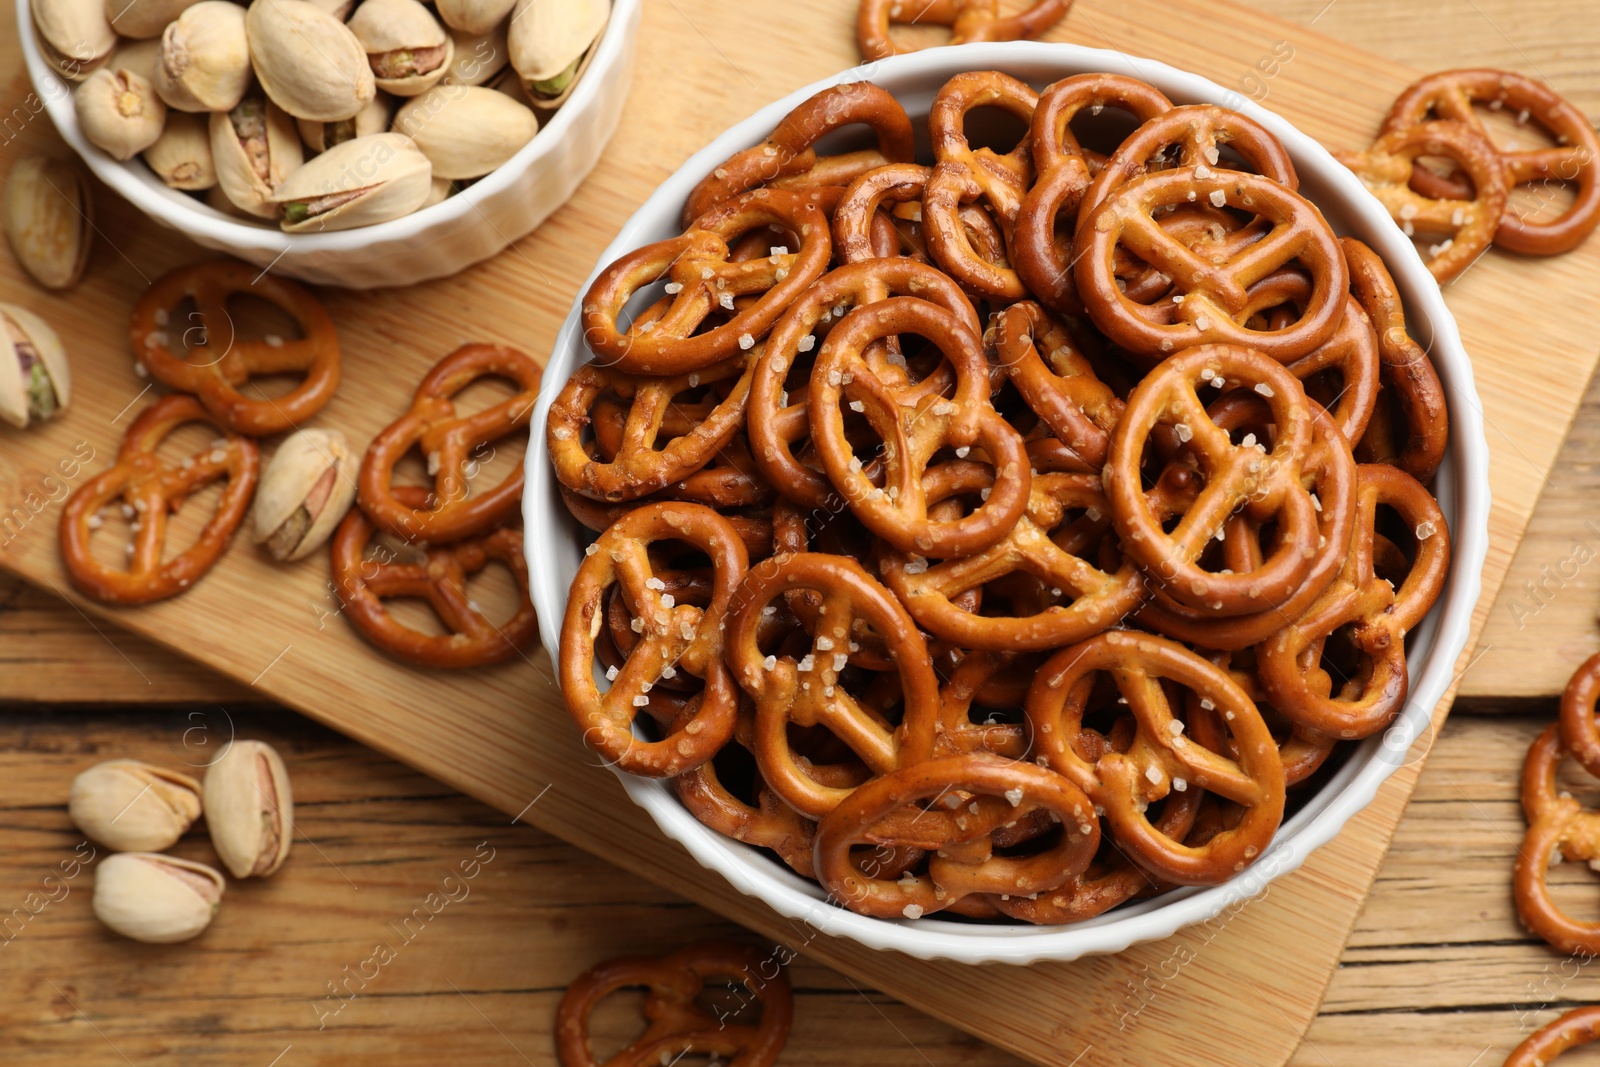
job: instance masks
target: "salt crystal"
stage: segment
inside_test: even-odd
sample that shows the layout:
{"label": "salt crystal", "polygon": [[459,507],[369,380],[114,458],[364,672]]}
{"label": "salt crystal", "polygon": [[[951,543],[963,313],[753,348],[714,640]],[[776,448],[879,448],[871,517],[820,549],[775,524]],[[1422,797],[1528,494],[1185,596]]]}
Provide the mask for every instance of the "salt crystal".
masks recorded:
{"label": "salt crystal", "polygon": [[1226,194],[1221,190],[1215,190],[1210,194],[1209,199],[1212,204],[1217,207],[1223,207],[1226,203]]}
{"label": "salt crystal", "polygon": [[1275,393],[1271,386],[1266,383],[1257,383],[1254,387],[1254,391],[1263,396],[1269,398],[1275,397]]}
{"label": "salt crystal", "polygon": [[1153,784],[1158,784],[1161,780],[1161,774],[1158,768],[1152,765],[1148,767],[1145,773],[1146,778]]}
{"label": "salt crystal", "polygon": [[1014,807],[1019,806],[1023,798],[1024,792],[1020,786],[1006,791],[1004,795],[1009,803]]}
{"label": "salt crystal", "polygon": [[641,694],[635,696],[632,700],[633,707],[646,707],[650,702],[647,696]]}
{"label": "salt crystal", "polygon": [[675,295],[681,292],[683,288],[682,283],[672,282],[664,286],[665,292],[670,295]]}
{"label": "salt crystal", "polygon": [[767,655],[762,663],[765,670],[770,671],[774,670],[776,666],[776,659],[775,655]]}
{"label": "salt crystal", "polygon": [[816,340],[815,336],[809,334],[800,339],[797,347],[799,352],[806,353],[812,351],[816,344]]}
{"label": "salt crystal", "polygon": [[859,413],[864,412],[864,404],[860,401],[851,401],[848,405],[852,411]]}
{"label": "salt crystal", "polygon": [[903,913],[906,918],[914,920],[919,919],[923,916],[924,910],[921,906],[914,904],[908,904],[903,909]]}
{"label": "salt crystal", "polygon": [[620,672],[618,668],[614,665],[608,667],[605,676],[608,681],[614,681],[618,676]]}

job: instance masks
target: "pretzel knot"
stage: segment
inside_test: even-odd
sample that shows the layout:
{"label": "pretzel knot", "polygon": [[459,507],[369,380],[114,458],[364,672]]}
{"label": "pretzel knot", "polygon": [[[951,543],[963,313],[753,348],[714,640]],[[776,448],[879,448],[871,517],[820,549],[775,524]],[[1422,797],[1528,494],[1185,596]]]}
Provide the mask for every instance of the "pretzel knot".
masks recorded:
{"label": "pretzel knot", "polygon": [[[582,321],[585,340],[603,366],[630,373],[664,375],[689,374],[753,349],[793,301],[827,270],[832,253],[828,219],[818,201],[821,194],[758,189],[724,203],[696,220],[685,234],[631,251],[602,270],[582,301]],[[767,258],[733,261],[730,246],[743,234],[773,226],[799,240],[798,252],[777,246]],[[635,293],[665,277],[669,294],[622,331],[618,320]],[[706,327],[708,319],[730,312],[720,324]]]}
{"label": "pretzel knot", "polygon": [[[612,764],[642,777],[672,777],[705,763],[731,738],[739,695],[722,655],[722,625],[747,566],[747,555],[736,530],[715,511],[700,505],[666,502],[639,507],[619,519],[591,547],[574,579],[562,628],[559,661],[561,687],[570,713],[584,733],[584,741]],[[649,701],[648,692],[664,678],[672,678],[680,668],[705,681],[697,711],[659,741],[643,741],[634,736],[631,724]],[[680,541],[702,551],[712,562],[712,593],[706,608],[678,602],[655,572],[648,548],[657,541]],[[604,626],[605,595],[616,585],[640,637],[603,694],[594,679],[597,640]]]}
{"label": "pretzel knot", "polygon": [[[474,493],[469,482],[481,459],[480,450],[496,441],[517,435],[529,422],[541,379],[541,367],[520,351],[495,345],[467,344],[442,359],[418,385],[410,411],[375,436],[363,460],[358,479],[358,504],[376,527],[407,541],[447,542],[472,536],[497,526],[516,512],[521,500],[523,477],[521,463],[498,485],[486,492]],[[519,387],[513,396],[469,416],[458,415],[452,398],[477,380],[492,376],[509,379]],[[434,477],[434,493],[402,500],[393,483],[395,466],[415,446],[426,459],[429,476]]]}
{"label": "pretzel knot", "polygon": [[[269,436],[295,428],[327,405],[340,380],[340,349],[333,322],[315,295],[293,282],[233,260],[217,260],[177,268],[156,281],[135,303],[130,332],[136,360],[156,379],[171,388],[194,394],[225,429],[250,436]],[[241,338],[227,304],[232,297],[245,295],[262,298],[295,320],[302,337]],[[241,391],[254,376],[304,374],[298,386],[281,396],[248,398]],[[174,336],[184,339],[186,357],[173,353]],[[178,316],[188,300],[195,308],[186,323]]]}
{"label": "pretzel knot", "polygon": [[[1026,701],[1027,721],[1043,762],[1076,783],[1106,813],[1116,840],[1133,861],[1156,876],[1181,885],[1220,884],[1246,867],[1267,847],[1281,820],[1285,798],[1284,772],[1276,743],[1253,702],[1226,672],[1172,640],[1125,631],[1112,631],[1059,651],[1039,670]],[[1194,785],[1245,807],[1241,822],[1195,847],[1174,839],[1152,823],[1147,806]],[[1092,691],[1092,674],[1107,671],[1138,724],[1136,736],[1126,753],[1110,749],[1090,760],[1080,750],[1083,720]],[[1194,692],[1222,711],[1238,755],[1227,757],[1184,737],[1184,725],[1174,714],[1162,684],[1164,679]]]}
{"label": "pretzel knot", "polygon": [[[600,1001],[619,990],[640,987],[647,990],[641,1010],[647,1024],[641,1035],[604,1063],[603,1067],[652,1067],[691,1055],[725,1058],[740,1067],[772,1067],[787,1041],[793,1014],[792,992],[777,955],[735,943],[706,941],[661,958],[623,957],[602,962],[575,979],[564,994],[556,1014],[556,1048],[561,1067],[602,1067],[591,1050],[590,1017]],[[732,1022],[751,1001],[762,1006],[758,1023]],[[728,986],[708,998],[713,978],[727,980]]]}
{"label": "pretzel knot", "polygon": [[1504,1067],[1546,1067],[1563,1053],[1575,1047],[1591,1043],[1600,1038],[1600,1006],[1591,1005],[1577,1008],[1567,1012],[1531,1035],[1520,1044],[1505,1061]]}
{"label": "pretzel knot", "polygon": [[[1549,866],[1557,849],[1566,860],[1585,862],[1600,861],[1600,813],[1585,810],[1571,794],[1558,791],[1556,776],[1564,753],[1560,724],[1552,724],[1532,743],[1524,764],[1521,785],[1521,800],[1528,827],[1517,856],[1514,872],[1513,888],[1518,914],[1530,930],[1563,952],[1600,955],[1600,923],[1579,921],[1568,916],[1552,899],[1547,882]],[[1586,664],[1574,678],[1590,685],[1593,668]]]}
{"label": "pretzel knot", "polygon": [[992,339],[999,364],[1033,410],[1061,443],[1091,469],[1104,466],[1110,435],[1125,406],[1113,391],[1097,378],[1084,350],[1093,341],[1044,312],[1034,301],[1020,301],[991,319]]}
{"label": "pretzel knot", "polygon": [[[481,667],[509,659],[536,638],[537,621],[531,600],[521,531],[503,526],[451,544],[402,553],[388,550],[370,559],[367,551],[377,527],[358,509],[352,509],[342,521],[330,546],[335,588],[346,616],[375,646],[405,661],[440,668]],[[497,625],[467,593],[466,580],[494,562],[507,567],[519,604],[510,618]],[[444,634],[425,633],[399,622],[384,606],[384,599],[415,598],[426,601],[448,632]],[[428,493],[419,487],[399,487],[395,494],[407,506],[421,506]]]}
{"label": "pretzel knot", "polygon": [[1028,8],[1011,16],[1001,17],[999,0],[862,0],[858,10],[857,40],[864,59],[876,60],[913,51],[894,42],[890,33],[892,24],[943,25],[951,28],[950,44],[1017,40],[1037,36],[1065,17],[1073,0],[1035,0]]}
{"label": "pretzel knot", "polygon": [[[172,393],[147,407],[127,429],[115,464],[78,488],[67,500],[60,519],[59,540],[64,567],[79,590],[97,601],[121,605],[145,604],[177,595],[204,576],[223,554],[248,509],[259,474],[259,448],[254,441],[232,433],[194,397]],[[213,483],[226,480],[215,511],[191,546],[164,561],[168,516],[179,511],[188,498]],[[90,545],[102,508],[120,499],[134,534],[125,571],[95,560]],[[162,441],[184,424],[206,422],[225,435],[176,467],[165,466],[155,455]]]}

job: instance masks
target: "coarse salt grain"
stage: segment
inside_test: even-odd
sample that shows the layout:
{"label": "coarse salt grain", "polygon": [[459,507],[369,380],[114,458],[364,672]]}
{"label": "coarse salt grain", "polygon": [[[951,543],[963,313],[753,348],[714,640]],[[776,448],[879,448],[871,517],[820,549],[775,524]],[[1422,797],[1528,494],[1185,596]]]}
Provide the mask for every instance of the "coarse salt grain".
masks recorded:
{"label": "coarse salt grain", "polygon": [[1004,795],[1009,803],[1014,807],[1020,806],[1024,792],[1022,788],[1018,787],[1006,791]]}
{"label": "coarse salt grain", "polygon": [[800,353],[807,353],[812,351],[816,343],[816,339],[814,335],[807,334],[799,342],[797,348]]}
{"label": "coarse salt grain", "polygon": [[646,707],[650,702],[648,697],[642,694],[635,696],[632,701],[633,707]]}
{"label": "coarse salt grain", "polygon": [[849,408],[853,411],[859,413],[864,412],[864,403],[858,400],[849,402]]}
{"label": "coarse salt grain", "polygon": [[618,676],[620,672],[618,668],[615,665],[608,667],[605,676],[608,681],[614,681]]}
{"label": "coarse salt grain", "polygon": [[1275,392],[1269,384],[1263,382],[1257,383],[1254,387],[1254,391],[1267,398],[1271,398],[1275,396]]}
{"label": "coarse salt grain", "polygon": [[754,347],[755,343],[754,337],[749,332],[741,335],[738,342],[741,350],[748,351]]}
{"label": "coarse salt grain", "polygon": [[681,292],[683,288],[682,283],[671,282],[664,285],[664,291],[670,295],[675,295]]}
{"label": "coarse salt grain", "polygon": [[770,671],[774,670],[776,666],[776,659],[775,655],[767,655],[762,663],[765,670]]}
{"label": "coarse salt grain", "polygon": [[1215,190],[1210,194],[1209,199],[1212,204],[1217,207],[1223,207],[1226,203],[1226,194],[1221,190]]}
{"label": "coarse salt grain", "polygon": [[924,913],[924,909],[920,906],[915,904],[908,904],[903,909],[903,913],[906,918],[914,920],[921,918]]}
{"label": "coarse salt grain", "polygon": [[1152,765],[1148,767],[1145,773],[1145,777],[1153,784],[1158,784],[1161,780],[1161,774],[1158,768]]}

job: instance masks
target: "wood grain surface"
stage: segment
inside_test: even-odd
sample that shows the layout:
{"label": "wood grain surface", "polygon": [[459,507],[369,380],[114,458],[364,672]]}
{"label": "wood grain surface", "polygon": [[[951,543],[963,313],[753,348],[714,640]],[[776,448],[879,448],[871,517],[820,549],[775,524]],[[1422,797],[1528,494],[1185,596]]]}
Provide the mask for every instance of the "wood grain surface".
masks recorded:
{"label": "wood grain surface", "polygon": [[[1396,56],[1395,45],[1413,44],[1419,48],[1418,65],[1437,65],[1442,62],[1459,62],[1459,55],[1470,54],[1475,62],[1491,62],[1537,70],[1535,63],[1517,63],[1510,53],[1522,51],[1517,40],[1503,35],[1500,25],[1510,25],[1519,31],[1523,18],[1548,28],[1553,40],[1572,44],[1575,28],[1561,28],[1560,4],[1525,4],[1515,14],[1517,22],[1509,22],[1509,5],[1452,5],[1451,18],[1423,20],[1427,26],[1386,15],[1369,4],[1359,4],[1352,0],[1337,0],[1329,5],[1292,5],[1290,13],[1307,22],[1315,21],[1318,29],[1336,32],[1345,13],[1355,11],[1345,37],[1356,41],[1366,34],[1376,35],[1371,43]],[[1322,47],[1312,35],[1295,27],[1264,22],[1245,22],[1221,6],[1175,5],[1162,12],[1160,19],[1141,19],[1135,5],[1099,5],[1081,2],[1074,19],[1063,30],[1062,37],[1104,45],[1112,42],[1131,51],[1170,55],[1162,49],[1194,48],[1197,42],[1212,40],[1206,34],[1222,34],[1224,43],[1215,50],[1184,64],[1227,82],[1235,70],[1248,74],[1252,61],[1248,59],[1251,48],[1281,40],[1295,41],[1298,57],[1311,56],[1314,47]],[[1352,113],[1361,113],[1371,122],[1403,75],[1390,69],[1381,74],[1369,62],[1350,55],[1341,55],[1335,60],[1302,64],[1300,71],[1316,66],[1302,77],[1291,63],[1267,86],[1273,95],[1267,102],[1293,115],[1310,132],[1327,137],[1329,128],[1350,127]],[[698,5],[669,3],[670,11],[655,7],[647,17],[647,32],[673,33],[672,20],[677,19],[676,32],[683,37],[685,49],[698,48],[707,64],[713,64],[714,54],[729,61],[733,70],[763,92],[762,100],[800,81],[824,72],[826,67],[788,81],[793,71],[775,71],[770,64],[743,64],[747,71],[728,56],[741,57],[738,13],[729,5],[724,9],[712,4]],[[1331,901],[1318,901],[1345,915],[1310,931],[1312,936],[1336,937],[1335,944],[1343,938],[1341,923],[1345,928],[1354,909],[1347,883],[1361,884],[1370,868],[1373,854],[1370,850],[1357,856],[1339,855],[1339,845],[1324,852],[1307,872],[1282,884],[1286,891],[1309,885],[1308,894],[1314,894],[1319,887],[1319,876],[1326,881],[1320,888],[1328,890]],[[1592,361],[1592,353],[1561,351],[1535,374],[1519,373],[1514,376],[1508,367],[1499,376],[1487,375],[1479,380],[1492,415],[1499,416],[1495,406],[1514,377],[1534,400],[1550,402],[1542,411],[1561,410],[1560,384],[1577,376],[1581,381]],[[573,223],[566,232],[560,232],[562,220],[576,213],[570,210],[561,214],[553,225],[488,268],[471,273],[484,276],[472,280],[480,290],[506,284],[507,280],[494,277],[513,256],[525,259],[529,268],[538,270],[549,247],[572,249],[580,246],[583,237],[593,237],[596,248],[606,235],[602,227],[586,229],[582,224]],[[1465,293],[1472,293],[1470,307],[1516,312],[1515,301],[1506,301],[1503,291],[1505,279],[1516,275],[1499,272],[1520,270],[1528,266],[1492,256],[1461,284],[1453,298],[1466,299]],[[1533,491],[1524,484],[1530,479],[1507,471],[1503,452],[1497,455],[1496,488],[1499,507],[1495,530],[1502,546],[1512,540],[1532,501]],[[1517,457],[1532,466],[1550,460],[1560,428],[1551,426],[1551,420],[1522,416],[1501,421],[1497,416],[1493,421],[1518,442]],[[1315,992],[1308,1001],[1288,995],[1270,1006],[1283,1014],[1277,1034],[1268,1033],[1273,1027],[1265,1008],[1260,1008],[1255,1024],[1262,1027],[1259,1043],[1264,1056],[1271,1056],[1277,1048],[1290,1048],[1297,1031],[1294,1017],[1304,1018],[1315,1005]],[[1391,825],[1403,802],[1403,789],[1388,790],[1376,810],[1363,818],[1354,829],[1367,829],[1381,846],[1387,819]],[[1316,76],[1326,76],[1335,69],[1351,71],[1374,84],[1338,95],[1343,112],[1330,107],[1330,94],[1315,88]],[[1460,24],[1480,19],[1480,35],[1487,42],[1470,40],[1472,33],[1463,34],[1452,48],[1447,47],[1437,53],[1445,58],[1429,62],[1428,44],[1438,42],[1437,31],[1459,33]],[[429,293],[407,306],[407,311],[416,311],[431,326],[435,326],[426,307],[448,306],[442,301],[460,297],[466,290],[453,288],[454,282],[436,288],[449,291],[436,304]],[[1069,1062],[1072,1051],[1046,1047],[1036,1036],[1025,1040],[1013,1036],[1009,1039],[1015,1045],[1026,1046],[1030,1055]],[[677,61],[671,64],[660,63],[654,73],[676,87],[677,80],[692,80],[702,76]],[[956,995],[939,1000],[936,989],[921,1001],[935,1009],[961,1017],[964,1001]],[[372,740],[394,747],[398,744],[383,728],[395,725],[379,721],[358,732]],[[1153,1022],[1169,1023],[1168,1012],[1179,1011],[1171,1006],[1172,998],[1161,998],[1167,1003],[1154,1005],[1146,1018]],[[700,141],[747,108],[742,104],[713,120],[709,130],[697,131]],[[1546,279],[1555,286],[1573,264],[1540,265]],[[584,196],[589,197],[597,186],[606,195],[616,192],[604,167]],[[98,343],[91,337],[83,347],[89,351],[107,349],[107,338],[115,336],[115,323],[101,332]],[[245,677],[248,669],[220,654],[210,657],[236,676]],[[1227,940],[1244,939],[1251,924],[1248,916],[1227,931]],[[1215,978],[1204,965],[1188,969],[1202,988]],[[1205,946],[1205,956],[1213,959],[1226,954],[1225,942]],[[633,115],[618,141],[624,144],[631,130],[637,136],[640,116]],[[504,782],[476,783],[480,794],[504,790]],[[1557,85],[1583,104],[1583,96],[1554,76]],[[640,73],[642,83],[648,84],[648,74],[653,60],[647,57]],[[450,781],[459,781],[459,776],[433,766],[429,768]],[[1276,911],[1276,901],[1263,904],[1256,913]],[[680,130],[662,128],[659,124],[649,132],[675,134]],[[1403,31],[1398,38],[1377,31],[1383,28]],[[510,801],[502,794],[490,797],[503,807]],[[1467,322],[1470,343],[1474,343],[1475,354],[1483,350],[1472,339],[1471,322]],[[1204,1009],[1204,988],[1193,999]],[[160,627],[168,640],[179,639],[166,627]],[[817,60],[800,49],[799,58],[811,62]],[[694,125],[695,115],[688,115],[683,125]],[[547,311],[535,297],[536,313]],[[1207,1048],[1203,1055],[1220,1055],[1219,1050]],[[624,180],[619,185],[626,190],[637,187]],[[118,287],[112,287],[99,293],[103,299]],[[1541,53],[1540,60],[1546,66],[1555,66]],[[1086,1057],[1082,1063],[1098,1062],[1098,1057]],[[1344,143],[1355,143],[1357,138],[1353,133]],[[511,264],[509,273],[514,274],[521,268]],[[640,112],[658,103],[654,98]],[[599,209],[617,206],[600,202]],[[660,878],[661,870],[646,872]],[[751,94],[740,92],[733,95],[745,98]],[[1486,323],[1483,337],[1491,337]],[[1439,14],[1437,8],[1429,8],[1433,15]],[[828,46],[836,52],[837,41]],[[393,341],[398,338],[388,334],[386,339]],[[1140,961],[1134,958],[1131,965],[1138,966]],[[571,272],[581,277],[582,269]],[[1231,71],[1227,67],[1242,62]],[[142,251],[159,252],[153,247]],[[1346,834],[1353,841],[1358,835]],[[699,16],[710,15],[709,22]],[[961,1019],[970,1026],[971,1019]],[[99,278],[90,280],[93,287]]]}

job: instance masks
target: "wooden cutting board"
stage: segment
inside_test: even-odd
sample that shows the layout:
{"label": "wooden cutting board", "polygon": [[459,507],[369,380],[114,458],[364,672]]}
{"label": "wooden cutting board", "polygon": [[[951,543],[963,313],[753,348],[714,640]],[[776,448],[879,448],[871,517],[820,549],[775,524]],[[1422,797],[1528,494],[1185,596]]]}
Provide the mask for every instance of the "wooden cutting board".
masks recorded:
{"label": "wooden cutting board", "polygon": [[[495,670],[455,676],[408,671],[373,653],[337,616],[322,556],[290,568],[273,567],[242,539],[215,572],[178,602],[115,612],[80,603],[89,615],[138,631],[478,797],[1039,1064],[1282,1064],[1309,1023],[1418,773],[1423,752],[1384,787],[1375,803],[1304,867],[1227,920],[1119,955],[1057,965],[971,968],[874,953],[797,928],[705,873],[655,831],[576,744],[541,652]],[[637,204],[694,149],[762,103],[853,62],[852,0],[800,0],[762,7],[759,22],[734,0],[675,0],[647,6],[633,101],[615,141],[585,189],[538,233],[483,267],[412,291],[325,295],[346,347],[346,386],[316,424],[342,428],[358,446],[405,407],[410,382],[462,339],[510,342],[542,356],[598,251]],[[0,299],[24,301],[57,323],[74,355],[78,386],[73,412],[39,432],[0,437],[0,563],[45,589],[71,595],[53,547],[63,462],[88,447],[98,456],[70,478],[75,483],[107,461],[147,385],[134,375],[124,333],[128,307],[149,278],[201,254],[106,195],[100,205],[101,241],[89,279],[67,296],[41,294],[0,262]],[[1578,400],[1573,387],[1594,369],[1583,300],[1600,256],[1600,242],[1556,261],[1522,261],[1493,252],[1448,291],[1475,363],[1494,450],[1492,538],[1480,616],[1492,599]],[[1388,102],[1414,73],[1256,12],[1193,0],[1081,0],[1052,37],[1162,59],[1257,96],[1330,146],[1364,146]],[[25,146],[62,151],[44,119],[36,117],[8,144],[7,166]],[[5,87],[0,112],[31,111],[20,73]]]}

